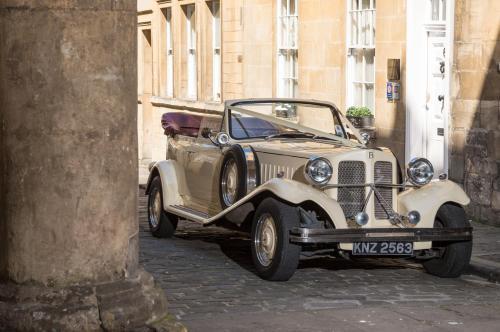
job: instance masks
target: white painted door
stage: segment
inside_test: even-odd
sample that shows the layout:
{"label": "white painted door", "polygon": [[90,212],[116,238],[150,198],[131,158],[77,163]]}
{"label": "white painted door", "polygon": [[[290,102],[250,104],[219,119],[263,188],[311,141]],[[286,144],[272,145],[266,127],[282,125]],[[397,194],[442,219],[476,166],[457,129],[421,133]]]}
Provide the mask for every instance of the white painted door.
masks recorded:
{"label": "white painted door", "polygon": [[445,162],[445,118],[448,99],[446,86],[448,71],[446,67],[446,35],[445,31],[429,31],[427,34],[427,73],[426,96],[426,129],[425,150],[426,158],[430,160],[434,167],[436,177],[440,174],[447,172]]}

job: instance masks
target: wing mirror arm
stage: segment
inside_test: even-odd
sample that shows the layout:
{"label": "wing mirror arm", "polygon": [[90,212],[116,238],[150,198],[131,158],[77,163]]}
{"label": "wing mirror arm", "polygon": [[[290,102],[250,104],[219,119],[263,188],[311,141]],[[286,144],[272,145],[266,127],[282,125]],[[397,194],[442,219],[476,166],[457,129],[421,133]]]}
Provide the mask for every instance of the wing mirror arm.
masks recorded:
{"label": "wing mirror arm", "polygon": [[213,144],[222,148],[223,147],[229,144],[229,136],[224,132],[218,132],[213,130],[209,128],[203,128],[201,132],[201,136],[210,140]]}

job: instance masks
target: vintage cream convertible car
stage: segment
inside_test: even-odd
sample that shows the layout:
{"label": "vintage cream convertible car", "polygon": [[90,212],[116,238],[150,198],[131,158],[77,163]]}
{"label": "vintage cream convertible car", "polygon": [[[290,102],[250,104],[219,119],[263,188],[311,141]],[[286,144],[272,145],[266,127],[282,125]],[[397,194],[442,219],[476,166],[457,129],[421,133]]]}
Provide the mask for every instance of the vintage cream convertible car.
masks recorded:
{"label": "vintage cream convertible car", "polygon": [[360,256],[404,256],[420,259],[428,272],[441,277],[455,277],[460,275],[469,264],[472,242],[472,230],[463,209],[470,201],[462,189],[443,175],[436,176],[429,161],[422,158],[413,159],[403,173],[394,155],[388,148],[367,148],[366,141],[333,104],[319,101],[290,99],[247,99],[226,102],[224,114],[202,114],[182,111],[166,113],[162,118],[162,125],[168,138],[167,158],[152,165],[146,191],[148,198],[148,219],[153,236],[172,237],[180,218],[208,225],[215,224],[234,227],[251,233],[251,252],[257,273],[266,280],[288,280],[296,270],[301,255],[328,254],[348,258]]}

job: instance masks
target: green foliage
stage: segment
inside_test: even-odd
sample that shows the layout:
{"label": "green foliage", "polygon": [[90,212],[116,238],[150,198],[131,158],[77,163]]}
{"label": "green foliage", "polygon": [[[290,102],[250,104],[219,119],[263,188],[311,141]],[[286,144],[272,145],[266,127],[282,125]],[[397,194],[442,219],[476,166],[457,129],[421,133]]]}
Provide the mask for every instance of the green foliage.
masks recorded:
{"label": "green foliage", "polygon": [[371,111],[368,107],[360,106],[352,106],[348,108],[347,112],[347,116],[354,117],[368,117],[373,116],[372,112]]}

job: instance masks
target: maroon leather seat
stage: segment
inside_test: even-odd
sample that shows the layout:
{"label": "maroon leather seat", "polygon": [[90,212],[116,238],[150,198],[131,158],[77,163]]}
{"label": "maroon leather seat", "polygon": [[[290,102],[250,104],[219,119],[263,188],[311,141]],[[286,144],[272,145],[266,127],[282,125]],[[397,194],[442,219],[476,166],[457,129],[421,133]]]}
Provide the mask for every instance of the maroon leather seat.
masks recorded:
{"label": "maroon leather seat", "polygon": [[191,114],[186,113],[182,112],[169,112],[162,115],[161,123],[164,130],[165,135],[171,136],[180,135],[188,136],[193,137],[197,137],[200,128],[202,117],[201,115]]}

